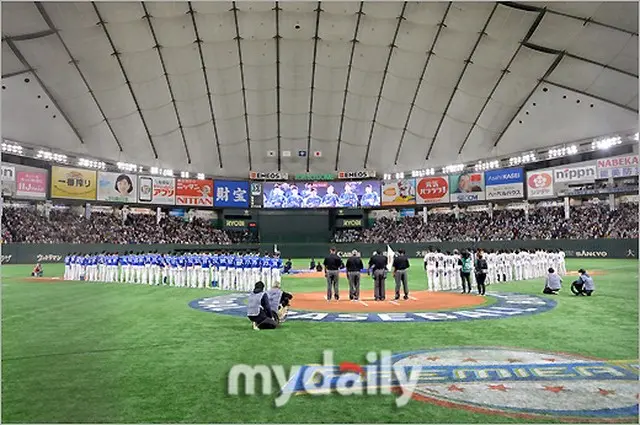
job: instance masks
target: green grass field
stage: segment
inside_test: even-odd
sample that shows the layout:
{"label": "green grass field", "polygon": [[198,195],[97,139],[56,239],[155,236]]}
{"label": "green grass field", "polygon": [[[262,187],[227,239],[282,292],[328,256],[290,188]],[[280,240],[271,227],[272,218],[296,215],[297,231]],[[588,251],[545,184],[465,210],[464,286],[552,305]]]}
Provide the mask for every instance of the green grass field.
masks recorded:
{"label": "green grass field", "polygon": [[[638,260],[585,260],[568,260],[568,271],[581,267],[605,272],[595,278],[597,292],[592,298],[571,296],[565,279],[565,291],[555,298],[559,306],[544,314],[496,320],[436,323],[317,323],[288,321],[280,330],[253,332],[245,319],[199,311],[188,307],[189,301],[221,291],[120,284],[79,283],[34,283],[22,281],[32,266],[2,266],[2,422],[117,422],[121,423],[152,422],[264,422],[467,423],[520,422],[524,420],[442,407],[413,400],[404,408],[395,408],[393,396],[296,396],[284,408],[273,407],[274,396],[231,396],[227,394],[227,373],[234,363],[300,365],[321,362],[322,349],[335,349],[336,361],[363,362],[366,352],[385,350],[400,352],[436,347],[468,345],[483,346],[504,346],[565,352],[613,360],[638,359]],[[290,292],[324,291],[324,280],[283,277],[283,283]],[[542,280],[490,286],[487,290],[541,294]],[[409,280],[413,290],[427,289],[420,259],[413,261]],[[45,265],[45,276],[62,276],[63,265]],[[293,268],[306,268],[308,261],[299,259]],[[364,287],[371,288],[371,279],[364,279]]]}

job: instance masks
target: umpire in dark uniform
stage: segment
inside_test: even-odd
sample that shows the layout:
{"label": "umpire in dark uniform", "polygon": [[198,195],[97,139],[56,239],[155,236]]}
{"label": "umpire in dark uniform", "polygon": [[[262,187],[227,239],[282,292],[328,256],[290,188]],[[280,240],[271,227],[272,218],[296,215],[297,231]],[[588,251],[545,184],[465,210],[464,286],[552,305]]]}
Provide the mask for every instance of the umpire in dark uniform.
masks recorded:
{"label": "umpire in dark uniform", "polygon": [[369,262],[369,269],[373,276],[374,280],[374,297],[375,301],[381,301],[385,300],[385,284],[386,276],[388,259],[384,256],[375,251]]}
{"label": "umpire in dark uniform", "polygon": [[352,250],[352,256],[347,260],[346,265],[347,275],[349,283],[349,299],[355,301],[359,301],[360,289],[360,285],[361,271],[364,267],[364,266],[360,257],[357,250]]}
{"label": "umpire in dark uniform", "polygon": [[339,300],[339,271],[344,265],[341,258],[336,254],[336,250],[333,246],[330,250],[330,254],[324,259],[325,276],[327,281],[327,301],[331,301],[332,297],[332,291],[336,301]]}
{"label": "umpire in dark uniform", "polygon": [[403,288],[404,294],[404,300],[409,299],[408,280],[407,271],[410,266],[405,250],[401,249],[399,251],[399,255],[394,258],[393,265],[393,269],[395,281],[395,300],[398,300],[400,297],[400,291],[401,283]]}

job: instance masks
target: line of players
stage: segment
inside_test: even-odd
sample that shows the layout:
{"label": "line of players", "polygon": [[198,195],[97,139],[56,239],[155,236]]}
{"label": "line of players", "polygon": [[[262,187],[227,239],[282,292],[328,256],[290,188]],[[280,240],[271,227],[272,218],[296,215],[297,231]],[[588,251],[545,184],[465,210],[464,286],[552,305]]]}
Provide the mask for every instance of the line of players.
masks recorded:
{"label": "line of players", "polygon": [[[488,265],[487,284],[502,282],[516,281],[539,278],[546,276],[550,267],[557,271],[559,275],[566,275],[565,253],[561,249],[547,251],[543,250],[523,250],[476,250],[476,253],[481,252]],[[462,288],[460,253],[456,250],[444,253],[439,249],[435,250],[431,248],[424,256],[424,267],[427,273],[428,287],[429,291],[437,291],[458,290]],[[475,264],[474,250],[469,250],[472,257],[472,263]],[[474,276],[473,270],[471,276],[472,280]]]}
{"label": "line of players", "polygon": [[278,253],[271,255],[265,253],[262,257],[255,253],[188,253],[166,254],[150,253],[142,254],[130,252],[122,255],[115,253],[108,253],[85,255],[72,253],[64,258],[65,267],[64,280],[81,280],[93,282],[108,282],[155,285],[165,285],[194,288],[207,288],[216,287],[223,290],[252,291],[256,281],[263,281],[269,290],[275,282],[280,282],[281,278],[282,261]]}

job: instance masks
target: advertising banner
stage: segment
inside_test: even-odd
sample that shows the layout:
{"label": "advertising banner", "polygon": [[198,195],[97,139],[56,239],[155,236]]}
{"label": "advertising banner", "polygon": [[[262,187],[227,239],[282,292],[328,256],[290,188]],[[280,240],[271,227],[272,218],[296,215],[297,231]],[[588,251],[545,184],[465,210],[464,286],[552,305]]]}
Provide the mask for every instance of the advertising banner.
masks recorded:
{"label": "advertising banner", "polygon": [[176,205],[191,206],[213,206],[213,180],[183,179],[177,179],[176,184]]}
{"label": "advertising banner", "polygon": [[97,172],[92,170],[53,166],[51,170],[51,198],[60,198],[86,200],[95,200],[97,193]]}
{"label": "advertising banner", "polygon": [[380,206],[380,181],[335,181],[331,182],[303,182],[263,183],[263,208],[351,208]]}
{"label": "advertising banner", "polygon": [[237,181],[215,180],[214,183],[214,192],[215,196],[214,205],[218,208],[249,208],[249,195],[250,185],[248,181]]}
{"label": "advertising banner", "polygon": [[597,179],[607,179],[611,177],[615,178],[620,177],[627,177],[639,175],[639,155],[624,155],[610,158],[606,158],[597,160]]}
{"label": "advertising banner", "polygon": [[425,177],[417,180],[417,204],[424,205],[424,204],[443,203],[449,203],[449,182],[447,178],[442,176],[434,176],[432,177]]}
{"label": "advertising banner", "polygon": [[262,208],[263,204],[263,194],[262,189],[263,191],[262,183],[258,182],[251,182],[250,187],[250,208]]}
{"label": "advertising banner", "polygon": [[499,199],[522,198],[524,197],[524,170],[521,168],[511,168],[499,170],[489,171],[485,172],[486,198],[488,200]]}
{"label": "advertising banner", "polygon": [[554,185],[552,169],[546,169],[527,172],[527,199],[534,199],[554,197]]}
{"label": "advertising banner", "polygon": [[16,164],[8,166],[2,165],[2,196],[7,197],[26,199],[35,199],[39,200],[46,199],[48,179],[48,170]]}
{"label": "advertising banner", "polygon": [[146,176],[139,176],[138,181],[138,202],[151,204],[174,205],[175,203],[175,179],[172,177]]}
{"label": "advertising banner", "polygon": [[568,166],[553,169],[554,184],[565,183],[573,183],[594,182],[596,178],[596,164],[593,160],[588,162],[584,162],[576,165],[566,165]]}
{"label": "advertising banner", "polygon": [[410,179],[405,179],[390,181],[384,181],[382,185],[382,189],[381,206],[407,205],[414,205],[416,202],[416,180],[412,178]]}
{"label": "advertising banner", "polygon": [[472,172],[470,173],[449,175],[450,197],[450,202],[472,202],[485,200],[485,190],[484,173],[480,172]]}
{"label": "advertising banner", "polygon": [[136,203],[137,199],[137,176],[132,174],[105,172],[98,172],[98,178],[97,199],[103,201],[129,203]]}

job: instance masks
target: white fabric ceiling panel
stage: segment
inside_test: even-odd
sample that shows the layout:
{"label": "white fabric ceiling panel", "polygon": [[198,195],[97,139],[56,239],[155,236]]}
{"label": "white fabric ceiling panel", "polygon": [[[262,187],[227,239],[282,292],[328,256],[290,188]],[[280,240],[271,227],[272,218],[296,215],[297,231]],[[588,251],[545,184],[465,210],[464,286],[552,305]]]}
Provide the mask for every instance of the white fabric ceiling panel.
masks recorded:
{"label": "white fabric ceiling panel", "polygon": [[[116,47],[117,51],[125,55],[128,53],[133,54],[141,54],[150,50],[154,47],[155,43],[148,25],[146,19],[137,18],[137,20],[123,23],[108,23],[106,27],[113,42]],[[105,5],[112,3],[104,3]]]}
{"label": "white fabric ceiling panel", "polygon": [[[419,137],[426,139],[430,144],[440,120],[441,114],[429,112],[416,107],[413,111],[407,127],[408,131]],[[424,153],[426,157],[426,149]]]}
{"label": "white fabric ceiling panel", "polygon": [[212,96],[215,115],[217,120],[227,120],[229,119],[244,118],[243,100],[240,92],[235,94],[223,95],[216,95]]}
{"label": "white fabric ceiling panel", "polygon": [[[246,142],[243,142],[225,146],[221,146],[221,151],[223,159],[223,167],[222,174],[226,176],[246,178],[248,177],[248,170],[247,149]],[[268,161],[266,160],[253,163],[252,170],[261,171],[273,170],[274,161]]]}
{"label": "white fabric ceiling panel", "polygon": [[170,76],[188,76],[194,74],[198,74],[202,77],[202,66],[198,48],[196,44],[194,43],[180,48],[169,48],[163,47],[161,50],[167,71]]}
{"label": "white fabric ceiling panel", "polygon": [[[123,53],[120,57],[127,76],[129,80],[132,84],[143,83],[149,83],[160,80],[164,80],[163,71],[157,49],[151,49],[135,53]],[[117,44],[115,48],[119,48]]]}
{"label": "white fabric ceiling panel", "polygon": [[[437,85],[430,85],[423,82],[420,88],[419,94],[414,108],[414,113],[419,110],[432,114],[438,115],[442,114],[450,96],[451,90],[450,88],[435,86]],[[425,136],[432,137],[432,134]]]}
{"label": "white fabric ceiling panel", "polygon": [[115,25],[140,20],[144,14],[141,3],[139,2],[131,2],[126,1],[117,3],[100,3],[96,5],[104,21],[110,24]]}
{"label": "white fabric ceiling panel", "polygon": [[[187,16],[189,21],[189,27],[191,23],[189,15],[186,15],[188,9],[188,4],[185,2],[147,2],[145,5],[151,16],[159,20],[167,18],[179,18]],[[186,22],[181,22],[180,25],[186,25]]]}
{"label": "white fabric ceiling panel", "polygon": [[[388,48],[393,38],[397,24],[397,19],[390,18],[384,19],[377,19],[366,14],[369,7],[376,3],[365,3],[365,15],[361,17],[359,30],[357,39],[361,42],[357,48],[359,55],[366,52],[371,53],[373,47]],[[387,59],[384,55],[383,62]],[[369,61],[374,60],[370,56]],[[359,50],[361,44],[363,48]]]}
{"label": "white fabric ceiling panel", "polygon": [[167,84],[164,77],[161,77],[141,83],[132,83],[133,90],[135,94],[141,109],[144,111],[152,111],[170,104],[171,100]]}
{"label": "white fabric ceiling panel", "polygon": [[196,127],[184,129],[185,137],[187,139],[192,161],[191,168],[187,171],[198,172],[201,170],[220,169],[217,152],[216,142],[212,126],[209,122]]}
{"label": "white fabric ceiling panel", "polygon": [[276,120],[274,115],[251,115],[249,118],[249,128],[252,141],[261,141],[274,140],[274,145],[268,149],[276,149],[275,142],[277,134]]}
{"label": "white fabric ceiling panel", "polygon": [[369,135],[371,127],[371,122],[367,120],[359,121],[353,120],[347,117],[345,117],[344,127],[342,137],[342,143],[346,142],[354,146],[366,146],[369,140]]}
{"label": "white fabric ceiling panel", "polygon": [[[432,44],[438,29],[437,22],[434,24],[425,24],[413,22],[408,19],[403,21],[396,40],[396,45],[399,51],[404,51],[419,55],[423,58],[429,50]],[[423,3],[427,5],[432,4],[436,5],[442,3]]]}
{"label": "white fabric ceiling panel", "polygon": [[321,6],[324,12],[332,16],[328,16],[329,20],[332,20],[337,17],[343,15],[351,16],[356,14],[358,11],[361,3],[355,2],[322,2]]}
{"label": "white fabric ceiling panel", "polygon": [[[267,40],[271,41],[276,32],[275,19],[275,12],[269,9],[268,11],[247,13],[249,12],[240,11],[237,13],[238,19],[238,23],[240,34],[243,43],[256,42],[262,40]],[[242,1],[235,4],[239,9],[243,10]],[[271,4],[271,9],[273,6],[273,2],[264,2]],[[247,57],[246,60],[251,60],[251,57]]]}
{"label": "white fabric ceiling panel", "polygon": [[147,124],[149,131],[152,135],[163,135],[174,131],[178,129],[175,112],[172,104],[170,103],[153,110],[143,110],[143,115]]}
{"label": "white fabric ceiling panel", "polygon": [[14,54],[6,42],[2,41],[2,75],[5,75],[25,70],[24,65],[20,61]]}
{"label": "white fabric ceiling panel", "polygon": [[317,2],[299,2],[293,1],[291,2],[279,2],[279,6],[283,11],[291,13],[304,14],[308,14],[312,13],[317,7]]}
{"label": "white fabric ceiling panel", "polygon": [[[397,168],[398,171],[404,171],[413,168],[423,168],[428,163],[425,159],[428,148],[431,141],[407,131],[405,134],[404,141],[399,154]],[[395,154],[391,158],[391,159],[395,159]]]}
{"label": "white fabric ceiling panel", "polygon": [[[376,169],[388,168],[389,164],[393,164],[397,148],[402,132],[401,130],[387,128],[377,124],[374,133],[374,138],[372,142],[367,164],[367,168]],[[361,168],[364,164],[359,164],[356,159],[352,165],[353,169]]]}
{"label": "white fabric ceiling panel", "polygon": [[159,154],[159,163],[162,168],[172,168],[172,164],[178,162],[187,165],[187,158],[186,153],[180,132],[176,129],[175,131],[161,135],[156,135],[152,137]]}
{"label": "white fabric ceiling panel", "polygon": [[638,95],[636,95],[631,101],[626,104],[626,106],[628,106],[636,110],[638,110]]}
{"label": "white fabric ceiling panel", "polygon": [[[283,40],[292,41],[292,40],[311,41],[315,34],[315,29],[316,13],[311,11],[304,13],[294,10],[300,7],[300,3],[296,3],[299,6],[289,5],[288,8],[283,7],[288,2],[279,2],[281,10],[278,15],[279,23],[279,33]],[[308,3],[306,7],[302,6],[304,10],[310,6],[315,7],[315,4]],[[287,11],[293,6],[293,11]],[[274,32],[275,35],[275,27]]]}
{"label": "white fabric ceiling panel", "polygon": [[211,116],[209,108],[209,98],[205,96],[197,99],[194,99],[187,102],[176,102],[177,107],[183,127],[189,127],[198,126],[211,121]]}
{"label": "white fabric ceiling panel", "polygon": [[577,89],[601,97],[606,96],[613,101],[623,105],[632,100],[634,96],[638,94],[638,80],[636,78],[589,63],[569,57],[565,57],[549,78],[549,81],[553,82]]}
{"label": "white fabric ceiling panel", "polygon": [[638,34],[638,2],[634,1],[626,1],[622,2],[618,1],[608,1],[606,2],[601,2],[598,8],[591,16],[596,21],[630,31]]}
{"label": "white fabric ceiling panel", "polygon": [[[289,140],[304,140],[304,145],[306,145],[308,130],[308,113],[304,113],[295,115],[289,114],[281,114],[281,135],[283,139],[285,138]],[[303,146],[296,146],[296,149],[303,149]]]}
{"label": "white fabric ceiling panel", "polygon": [[467,133],[471,127],[471,124],[463,123],[448,116],[445,116],[437,138],[434,144],[428,160],[434,161],[439,164],[443,164],[457,157],[458,148],[460,147]]}
{"label": "white fabric ceiling panel", "polygon": [[321,4],[324,11],[321,15],[319,24],[318,35],[320,38],[319,44],[326,44],[337,45],[333,42],[348,43],[353,39],[357,18],[357,3],[344,3],[345,6],[351,6],[356,5],[356,10],[346,14],[334,14],[328,11],[334,5],[339,5],[339,3],[325,3]]}
{"label": "white fabric ceiling panel", "polygon": [[210,15],[222,15],[226,13],[233,13],[229,11],[233,8],[232,2],[226,1],[222,1],[218,2],[192,2],[192,6],[195,11],[201,16],[205,14]]}
{"label": "white fabric ceiling panel", "polygon": [[220,144],[223,145],[238,143],[242,141],[246,143],[246,137],[245,120],[243,116],[238,116],[238,117],[222,120],[221,120],[216,117],[217,121],[218,131],[220,138]]}
{"label": "white fabric ceiling panel", "polygon": [[372,146],[377,148],[381,144],[392,143],[397,147],[400,138],[400,134],[396,139],[381,138],[379,132],[381,131],[381,127],[391,130],[403,130],[409,110],[409,105],[400,105],[388,101],[383,98],[380,103],[379,113],[377,119],[374,131],[374,136],[372,140]]}
{"label": "white fabric ceiling panel", "polygon": [[204,73],[200,70],[196,70],[189,74],[175,75],[177,74],[169,74],[170,84],[172,88],[174,96],[177,102],[183,102],[191,100],[198,100],[202,98],[208,98],[204,78]]}
{"label": "white fabric ceiling panel", "polygon": [[495,141],[500,134],[497,132],[488,130],[478,125],[475,125],[469,134],[467,142],[458,156],[459,160],[464,161],[476,160],[479,158],[487,158],[490,152],[492,152]]}
{"label": "white fabric ceiling panel", "polygon": [[[477,124],[480,127],[493,132],[498,133],[502,131],[516,112],[519,106],[518,104],[507,104],[491,99],[488,103],[480,117]],[[536,86],[534,84],[529,87],[529,92]],[[471,139],[466,144],[472,144]],[[512,83],[511,81],[506,84]]]}
{"label": "white fabric ceiling panel", "polygon": [[[95,27],[98,20],[91,2],[42,2],[41,4],[48,15],[55,24],[55,27],[63,33],[71,29]],[[3,6],[3,13],[5,11]],[[101,31],[100,27],[97,28]]]}
{"label": "white fabric ceiling panel", "polygon": [[212,43],[232,40],[235,48],[235,41],[233,40],[236,35],[236,31],[234,17],[232,12],[228,10],[232,5],[228,3],[228,8],[218,13],[205,11],[213,5],[221,5],[226,4],[223,2],[191,2],[192,7],[196,13],[195,18],[198,34],[204,43]]}
{"label": "white fabric ceiling panel", "polygon": [[633,74],[638,76],[638,36],[631,36],[620,53],[609,63],[610,66]]}
{"label": "white fabric ceiling panel", "polygon": [[48,26],[37,9],[34,2],[17,2],[3,2],[2,7],[2,35],[10,37],[50,30]]}
{"label": "white fabric ceiling panel", "polygon": [[[340,154],[338,164],[338,170],[349,169],[362,169],[364,164],[363,163],[366,151],[366,145],[357,146],[343,141],[340,147]],[[311,159],[315,164],[316,157]],[[331,158],[332,163],[333,158]]]}
{"label": "white fabric ceiling panel", "polygon": [[[450,94],[457,81],[464,66],[464,63],[461,59],[456,61],[442,58],[437,55],[432,56],[428,65],[424,80],[423,85],[449,89],[448,90]],[[438,108],[442,111],[447,104],[439,105]]]}
{"label": "white fabric ceiling panel", "polygon": [[90,87],[95,93],[108,92],[115,90],[126,89],[125,78],[115,57],[111,56],[107,56],[100,59],[94,59],[80,60],[78,64],[88,82]]}
{"label": "white fabric ceiling panel", "polygon": [[416,2],[408,2],[405,14],[406,21],[402,24],[409,23],[436,28],[442,19],[448,4],[447,2],[422,2],[418,1]]}
{"label": "white fabric ceiling panel", "polygon": [[[415,86],[422,71],[427,55],[423,52],[419,54],[395,48],[390,63],[387,78],[392,76],[395,78],[400,79],[406,82],[409,82]],[[406,101],[410,101],[411,97],[409,97]]]}
{"label": "white fabric ceiling panel", "polygon": [[470,96],[479,97],[486,99],[490,94],[501,74],[500,70],[488,68],[474,64],[470,64],[467,69],[459,85],[459,91],[466,93]]}
{"label": "white fabric ceiling panel", "polygon": [[314,99],[313,112],[314,118],[317,116],[324,116],[339,117],[341,112],[343,97],[342,92],[337,91],[333,92],[315,89],[314,92]]}
{"label": "white fabric ceiling panel", "polygon": [[[403,2],[397,1],[386,1],[384,2],[365,2],[363,11],[369,18],[376,19],[385,20],[394,19],[400,16],[402,10]],[[405,13],[406,16],[406,10]]]}
{"label": "white fabric ceiling panel", "polygon": [[49,90],[56,100],[61,99],[71,99],[82,95],[88,91],[79,77],[74,66],[69,63],[69,58],[65,51],[63,46],[55,35],[30,40],[16,41],[15,45],[22,54],[31,67],[34,68]]}
{"label": "white fabric ceiling panel", "polygon": [[572,54],[605,64],[612,62],[620,53],[626,43],[632,36],[628,34],[595,24],[589,23],[585,25],[580,21],[553,14],[547,13],[529,41],[534,44],[544,46],[558,50],[565,50]]}
{"label": "white fabric ceiling panel", "polygon": [[[248,89],[246,93],[247,103],[247,112],[249,117],[258,116],[272,116],[275,122],[276,108],[276,90],[272,88],[273,89],[261,90],[256,90]],[[262,87],[268,87],[267,85]]]}
{"label": "white fabric ceiling panel", "polygon": [[[131,98],[129,89],[124,85],[123,85],[111,90],[105,90],[94,93],[104,113],[108,119],[118,119],[120,118],[138,114],[135,104]],[[91,85],[91,80],[89,82]]]}
{"label": "white fabric ceiling panel", "polygon": [[[190,15],[184,13],[178,17],[162,18],[157,18],[153,12],[152,7],[148,7],[149,12],[152,16],[151,23],[158,41],[158,44],[164,48],[179,47],[187,46],[193,43],[196,39]],[[148,3],[151,5],[156,4],[164,4],[162,3]],[[143,22],[148,25],[146,18]],[[172,3],[165,3],[168,5],[174,4]],[[185,5],[186,10],[186,3],[179,3]]]}
{"label": "white fabric ceiling panel", "polygon": [[460,90],[457,90],[455,96],[454,96],[447,112],[447,116],[462,123],[472,124],[480,111],[487,97],[482,97],[472,96]]}
{"label": "white fabric ceiling panel", "polygon": [[235,3],[240,12],[243,12],[249,14],[249,11],[251,15],[261,14],[266,12],[273,11],[276,2],[260,1],[258,2],[237,2]]}
{"label": "white fabric ceiling panel", "polygon": [[[110,123],[121,144],[126,155],[133,161],[137,161],[143,164],[149,164],[154,158],[153,152],[148,137],[141,120],[139,114],[132,114],[118,119],[109,119]],[[100,105],[103,105],[103,101],[99,98]]]}
{"label": "white fabric ceiling panel", "polygon": [[[128,152],[124,152],[124,147],[121,153],[115,140],[105,121],[102,121],[96,125],[78,129],[85,143],[86,154],[92,157],[102,158],[114,161],[128,160],[129,156]],[[82,117],[69,113],[70,119],[74,122],[79,122],[78,119],[82,119]]]}

